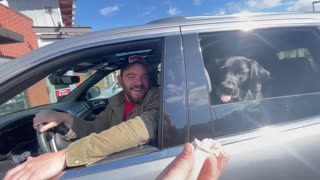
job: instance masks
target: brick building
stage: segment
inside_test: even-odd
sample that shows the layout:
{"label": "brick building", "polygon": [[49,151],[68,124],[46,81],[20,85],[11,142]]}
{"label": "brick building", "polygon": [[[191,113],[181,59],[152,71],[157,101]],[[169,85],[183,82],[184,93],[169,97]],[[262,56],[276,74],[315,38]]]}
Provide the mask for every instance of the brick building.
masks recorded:
{"label": "brick building", "polygon": [[[38,44],[36,34],[32,31],[33,23],[32,19],[28,17],[1,4],[0,5],[0,22],[2,30],[2,34],[0,39],[7,39],[7,41],[3,41],[0,45],[0,63],[4,63],[9,60],[13,60],[13,59],[23,55],[37,48],[38,48]],[[12,109],[23,109],[28,107],[32,107],[38,105],[51,103],[48,94],[44,92],[46,92],[46,83],[44,80],[29,88],[24,92],[20,94],[9,103],[5,107],[8,112]],[[39,98],[39,94],[42,94],[41,99]]]}
{"label": "brick building", "polygon": [[[33,24],[32,19],[1,4],[0,5],[0,25],[4,32],[5,30],[11,32],[13,36],[17,36],[12,41],[5,43],[0,43],[0,55],[3,59],[0,59],[0,63],[6,59],[13,59],[17,57],[21,56],[37,48],[38,48],[37,38],[35,34],[32,30]],[[3,34],[2,36],[3,38],[8,37],[8,34]]]}
{"label": "brick building", "polygon": [[[35,49],[53,42],[59,40],[85,33],[91,32],[91,27],[73,27],[74,14],[73,10],[75,7],[73,3],[75,0],[48,0],[40,4],[35,0],[22,1],[20,0],[0,0],[0,64],[5,63],[23,55]],[[31,87],[6,103],[0,106],[0,110],[1,114],[6,114],[9,112],[36,106],[53,103],[57,101],[57,97],[55,95],[56,88],[49,83],[47,79],[45,79]]]}

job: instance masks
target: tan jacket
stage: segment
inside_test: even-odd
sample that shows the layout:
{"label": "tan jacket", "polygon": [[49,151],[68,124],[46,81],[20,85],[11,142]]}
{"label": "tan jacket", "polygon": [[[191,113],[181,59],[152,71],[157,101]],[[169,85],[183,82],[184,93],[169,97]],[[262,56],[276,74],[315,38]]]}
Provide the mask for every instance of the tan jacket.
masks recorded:
{"label": "tan jacket", "polygon": [[109,99],[109,104],[104,111],[99,114],[94,121],[86,121],[76,118],[75,118],[72,129],[66,136],[67,139],[73,137],[83,138],[76,141],[67,148],[66,155],[67,166],[69,167],[83,165],[89,165],[113,153],[138,146],[156,138],[159,116],[160,101],[158,89],[150,89],[141,103],[137,105],[129,115],[128,121],[123,122],[125,97],[123,91]]}

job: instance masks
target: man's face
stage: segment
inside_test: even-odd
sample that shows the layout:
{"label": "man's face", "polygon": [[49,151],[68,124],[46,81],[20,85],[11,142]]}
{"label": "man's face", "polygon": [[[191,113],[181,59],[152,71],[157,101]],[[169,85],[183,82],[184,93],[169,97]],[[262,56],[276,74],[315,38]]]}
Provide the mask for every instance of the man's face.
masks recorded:
{"label": "man's face", "polygon": [[140,103],[141,101],[144,97],[149,88],[149,76],[147,71],[143,65],[139,64],[136,64],[132,65],[127,69],[123,72],[122,76],[120,75],[118,76],[118,80],[121,85],[122,86],[127,100],[133,103]]}

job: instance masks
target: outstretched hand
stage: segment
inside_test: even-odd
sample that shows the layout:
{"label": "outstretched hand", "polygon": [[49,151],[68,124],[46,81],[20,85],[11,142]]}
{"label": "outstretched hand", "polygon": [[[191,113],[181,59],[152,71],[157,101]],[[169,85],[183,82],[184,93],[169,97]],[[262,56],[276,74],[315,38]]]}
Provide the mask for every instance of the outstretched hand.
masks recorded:
{"label": "outstretched hand", "polygon": [[27,161],[23,163],[8,171],[5,177],[4,176],[4,180],[8,180],[29,179],[51,179],[49,178],[56,179],[62,175],[62,171],[66,168],[66,163],[65,150],[64,150],[54,153],[50,153],[44,154],[35,158],[31,157],[28,157]]}
{"label": "outstretched hand", "polygon": [[[168,180],[181,179],[186,179],[189,177],[195,162],[195,154],[193,146],[189,143],[187,143],[184,147],[183,151],[165,168],[157,178],[157,180],[164,179]],[[222,152],[219,157],[213,156],[209,156],[205,161],[199,174],[198,179],[199,180],[217,180],[221,174],[229,159],[228,153]]]}

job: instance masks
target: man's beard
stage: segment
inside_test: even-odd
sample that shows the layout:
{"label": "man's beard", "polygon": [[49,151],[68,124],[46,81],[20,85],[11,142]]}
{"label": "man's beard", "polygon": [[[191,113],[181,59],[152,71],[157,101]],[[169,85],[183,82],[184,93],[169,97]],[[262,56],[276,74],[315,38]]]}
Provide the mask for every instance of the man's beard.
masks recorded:
{"label": "man's beard", "polygon": [[[131,102],[136,104],[140,104],[143,99],[145,96],[148,88],[147,88],[143,86],[138,87],[136,86],[129,89],[129,88],[124,85],[123,88],[124,92],[126,96],[129,100]],[[139,88],[143,90],[141,91],[144,91],[143,95],[140,97],[136,97],[138,98],[133,97],[130,92],[134,90],[131,90],[135,88]]]}

